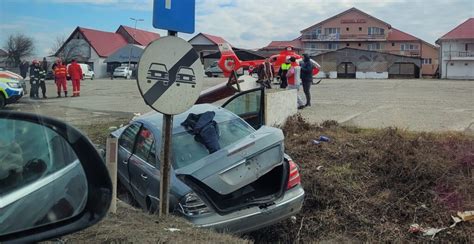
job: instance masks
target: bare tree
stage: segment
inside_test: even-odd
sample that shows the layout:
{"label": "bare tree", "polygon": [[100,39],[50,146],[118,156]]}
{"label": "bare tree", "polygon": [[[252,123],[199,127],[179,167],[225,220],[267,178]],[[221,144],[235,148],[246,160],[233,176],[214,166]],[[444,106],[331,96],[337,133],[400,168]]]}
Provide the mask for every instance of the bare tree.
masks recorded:
{"label": "bare tree", "polygon": [[4,47],[8,54],[7,53],[7,58],[17,66],[20,64],[21,59],[32,55],[34,50],[34,45],[33,40],[32,38],[22,34],[15,34],[8,37]]}
{"label": "bare tree", "polygon": [[60,35],[62,36],[57,36],[53,42],[52,46],[50,50],[49,55],[55,55],[63,46],[67,39],[64,35]]}
{"label": "bare tree", "polygon": [[81,39],[72,39],[67,42],[67,39],[64,37],[57,37],[53,46],[52,51],[54,51],[53,55],[62,59],[64,62],[69,63],[73,59],[79,59],[77,60],[87,59],[90,55],[90,51],[86,41]]}

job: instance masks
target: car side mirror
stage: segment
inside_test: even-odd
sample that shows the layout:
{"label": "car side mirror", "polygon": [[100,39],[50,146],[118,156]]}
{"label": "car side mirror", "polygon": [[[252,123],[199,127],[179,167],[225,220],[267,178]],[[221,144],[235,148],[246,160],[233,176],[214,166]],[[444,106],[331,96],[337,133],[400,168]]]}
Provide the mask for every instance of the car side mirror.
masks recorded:
{"label": "car side mirror", "polygon": [[112,198],[112,187],[110,178],[104,162],[98,152],[88,138],[76,129],[61,121],[40,115],[0,110],[0,243],[9,241],[22,242],[35,242],[60,236],[83,229],[96,223],[106,215]]}

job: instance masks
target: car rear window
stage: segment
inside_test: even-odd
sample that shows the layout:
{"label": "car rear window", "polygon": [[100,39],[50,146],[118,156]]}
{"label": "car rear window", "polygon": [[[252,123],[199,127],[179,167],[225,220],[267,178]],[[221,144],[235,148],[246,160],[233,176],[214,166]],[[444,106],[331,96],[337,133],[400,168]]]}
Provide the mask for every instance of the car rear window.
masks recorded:
{"label": "car rear window", "polygon": [[[205,146],[194,139],[194,135],[188,131],[184,131],[173,135],[172,144],[173,152],[172,157],[173,167],[176,169],[189,165],[209,155],[209,153]],[[220,136],[219,137],[219,144],[222,149],[240,140],[249,135],[254,131],[252,127],[247,124],[240,119],[232,119],[234,120],[225,121],[218,124]]]}

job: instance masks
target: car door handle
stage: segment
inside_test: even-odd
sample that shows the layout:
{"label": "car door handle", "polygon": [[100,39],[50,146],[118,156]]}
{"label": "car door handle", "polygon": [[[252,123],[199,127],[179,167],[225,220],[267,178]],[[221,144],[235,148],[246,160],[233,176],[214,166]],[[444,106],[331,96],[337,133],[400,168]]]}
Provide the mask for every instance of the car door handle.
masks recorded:
{"label": "car door handle", "polygon": [[147,180],[148,178],[146,174],[141,174],[141,176],[143,180]]}
{"label": "car door handle", "polygon": [[121,162],[126,165],[127,163],[128,165],[128,160],[125,160]]}

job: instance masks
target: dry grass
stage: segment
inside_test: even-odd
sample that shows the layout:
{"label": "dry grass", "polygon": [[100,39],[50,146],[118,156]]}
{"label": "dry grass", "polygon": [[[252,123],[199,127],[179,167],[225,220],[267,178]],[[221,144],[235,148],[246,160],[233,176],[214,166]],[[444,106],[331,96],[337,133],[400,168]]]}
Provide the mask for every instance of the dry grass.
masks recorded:
{"label": "dry grass", "polygon": [[[407,232],[410,224],[417,223],[424,227],[445,227],[451,224],[450,215],[454,215],[457,210],[474,210],[474,138],[460,133],[413,133],[393,128],[378,130],[339,126],[336,121],[327,121],[319,125],[308,123],[297,116],[290,119],[284,128],[287,153],[299,164],[306,195],[304,206],[296,221],[288,220],[274,226],[252,233],[246,237],[256,242],[302,243],[317,242],[427,242],[430,238]],[[63,238],[71,242],[131,242],[139,243],[156,242],[182,243],[197,242],[248,242],[246,240],[226,235],[221,235],[208,230],[195,229],[176,217],[161,220],[137,210],[127,208],[125,212],[109,216],[103,222],[80,233]],[[440,233],[435,237],[435,241],[469,243],[474,241],[474,223],[462,223],[454,228]],[[103,144],[108,133],[107,127],[119,125],[123,120],[115,123],[107,123],[81,128],[96,144]],[[331,138],[331,142],[314,145],[311,141],[321,135],[325,135]],[[179,228],[185,231],[171,233],[163,228]],[[317,166],[324,166],[319,171]]]}
{"label": "dry grass", "polygon": [[[195,228],[183,219],[173,216],[163,218],[145,213],[120,201],[118,205],[118,210],[116,214],[109,213],[101,222],[94,226],[71,235],[62,237],[61,241],[67,243],[163,243],[248,243],[250,242],[227,234],[222,234],[209,230]],[[172,232],[168,228],[175,228],[180,230]]]}
{"label": "dry grass", "polygon": [[[290,119],[284,127],[286,151],[299,165],[306,196],[304,206],[295,223],[289,220],[277,225],[251,234],[250,237],[257,242],[310,242],[326,240],[333,242],[385,242],[389,241],[404,242],[425,242],[429,238],[407,232],[410,224],[417,223],[424,227],[445,227],[451,224],[450,215],[455,215],[455,210],[474,210],[474,180],[473,176],[474,160],[474,138],[457,133],[434,134],[430,133],[412,133],[393,128],[378,130],[368,130],[339,126],[335,121],[327,121],[320,125],[310,124],[297,116]],[[444,242],[474,242],[474,223],[463,223],[455,228],[439,233],[435,239]],[[331,137],[330,143],[313,144],[311,140],[316,139],[322,134]],[[319,171],[317,166],[324,166]]]}

